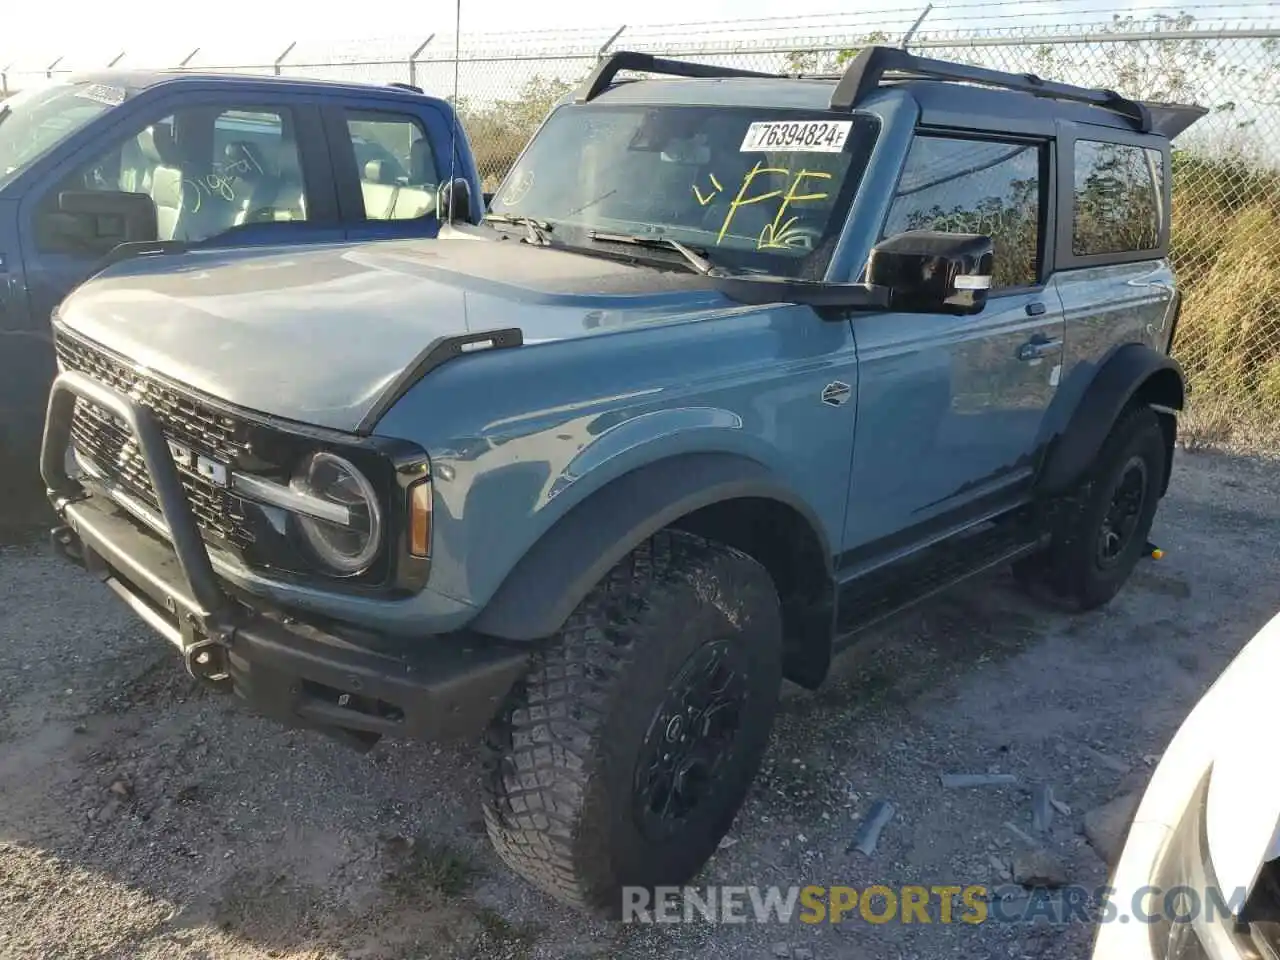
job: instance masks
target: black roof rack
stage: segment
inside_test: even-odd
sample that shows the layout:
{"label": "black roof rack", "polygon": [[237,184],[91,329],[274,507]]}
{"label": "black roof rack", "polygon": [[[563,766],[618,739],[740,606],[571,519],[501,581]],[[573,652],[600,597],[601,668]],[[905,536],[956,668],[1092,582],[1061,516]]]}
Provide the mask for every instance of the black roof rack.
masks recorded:
{"label": "black roof rack", "polygon": [[575,93],[575,101],[579,103],[588,102],[601,94],[621,71],[625,70],[691,78],[750,78],[777,77],[782,75],[733,68],[708,65],[655,57],[649,54],[626,51],[618,51],[600,63],[590,75],[584,80]]}
{"label": "black roof rack", "polygon": [[408,91],[419,94],[423,94],[424,90],[419,86],[403,82],[390,82],[387,86],[394,88]]}
{"label": "black roof rack", "polygon": [[851,61],[832,94],[829,108],[835,111],[847,111],[878,87],[888,73],[891,79],[928,79],[971,83],[1029,93],[1035,96],[1083,103],[1101,107],[1126,116],[1140,132],[1152,132],[1152,118],[1146,104],[1125,98],[1111,90],[1080,87],[1045,80],[1033,74],[1018,74],[917,56],[898,48],[873,46],[862,49]]}
{"label": "black roof rack", "polygon": [[[1038,97],[1082,103],[1109,110],[1127,119],[1137,130],[1171,139],[1208,112],[1202,106],[1133,101],[1112,90],[1081,87],[1045,80],[1033,74],[1018,74],[917,56],[898,48],[873,46],[861,49],[838,80],[828,105],[832,111],[850,111],[887,78],[893,80],[922,79],[969,83],[1028,93]],[[618,51],[602,61],[577,89],[573,99],[582,104],[599,96],[622,70],[691,78],[777,78],[797,75],[761,72],[661,58],[640,52]]]}

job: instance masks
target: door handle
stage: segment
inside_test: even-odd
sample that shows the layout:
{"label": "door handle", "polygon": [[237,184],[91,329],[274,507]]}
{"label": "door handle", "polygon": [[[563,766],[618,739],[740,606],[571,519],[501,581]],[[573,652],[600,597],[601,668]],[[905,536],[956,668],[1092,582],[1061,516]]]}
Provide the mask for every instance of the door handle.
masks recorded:
{"label": "door handle", "polygon": [[1039,316],[1044,314],[1046,310],[1045,303],[1038,301],[1033,301],[1026,304],[1025,309],[1025,313],[1029,316]]}
{"label": "door handle", "polygon": [[1034,338],[1018,348],[1017,357],[1020,361],[1029,361],[1040,359],[1057,351],[1062,347],[1062,339],[1051,340],[1040,338]]}

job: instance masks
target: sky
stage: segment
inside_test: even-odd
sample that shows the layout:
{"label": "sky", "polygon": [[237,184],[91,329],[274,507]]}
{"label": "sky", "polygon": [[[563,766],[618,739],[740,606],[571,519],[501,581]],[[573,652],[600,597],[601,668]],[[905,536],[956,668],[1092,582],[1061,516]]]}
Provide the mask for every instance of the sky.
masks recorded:
{"label": "sky", "polygon": [[[162,4],[145,9],[89,0],[9,0],[0,32],[0,68],[21,71],[44,68],[61,55],[62,65],[82,69],[104,66],[123,51],[120,66],[162,66],[176,63],[198,46],[197,64],[268,63],[293,40],[298,42],[293,58],[315,59],[338,48],[349,49],[367,38],[379,38],[378,51],[404,49],[405,55],[433,32],[437,54],[452,48],[455,15],[454,0],[384,0],[370,5],[328,4],[314,0],[219,0],[206,4]],[[642,33],[645,25],[774,18],[755,30],[786,29],[810,14],[817,31],[839,13],[839,23],[881,24],[892,33],[904,28],[920,8],[907,0],[793,0],[784,6],[776,0],[648,0],[638,4],[608,4],[593,0],[461,0],[463,34],[506,32],[584,30],[583,37],[605,37],[623,22]],[[1105,21],[1112,10],[1145,15],[1157,9],[1203,11],[1202,17],[1275,22],[1275,3],[1224,3],[1220,0],[1165,4],[1153,0],[938,0],[926,24],[941,29]],[[522,41],[551,45],[546,35]]]}

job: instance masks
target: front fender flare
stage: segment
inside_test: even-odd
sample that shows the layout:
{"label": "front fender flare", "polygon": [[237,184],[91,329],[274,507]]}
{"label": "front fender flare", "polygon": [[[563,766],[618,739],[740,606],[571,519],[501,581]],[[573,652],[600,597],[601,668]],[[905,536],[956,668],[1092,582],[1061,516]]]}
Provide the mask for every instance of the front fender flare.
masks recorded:
{"label": "front fender flare", "polygon": [[699,453],[673,456],[642,466],[618,477],[569,510],[518,561],[469,628],[490,636],[515,640],[531,640],[553,635],[590,591],[627,553],[654,533],[698,509],[721,501],[750,497],[776,500],[791,506],[806,518],[822,541],[824,556],[830,564],[831,551],[813,511],[777,481],[764,465],[741,456],[724,453]]}
{"label": "front fender flare", "polygon": [[1145,344],[1129,343],[1116,349],[1094,371],[1049,449],[1037,483],[1038,492],[1051,496],[1066,493],[1083,474],[1095,457],[1122,411],[1140,394],[1143,401],[1172,410],[1181,410],[1184,404],[1185,384],[1180,365],[1169,356]]}

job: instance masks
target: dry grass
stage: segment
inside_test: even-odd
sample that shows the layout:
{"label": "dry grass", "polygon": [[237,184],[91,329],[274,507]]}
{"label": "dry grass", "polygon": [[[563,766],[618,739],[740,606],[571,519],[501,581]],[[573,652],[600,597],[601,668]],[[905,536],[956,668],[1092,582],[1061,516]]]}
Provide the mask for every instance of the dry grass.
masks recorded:
{"label": "dry grass", "polygon": [[1275,448],[1280,442],[1280,269],[1280,177],[1231,159],[1210,161],[1181,158],[1175,165],[1173,244],[1173,260],[1185,298],[1174,352],[1187,373],[1191,393],[1183,433],[1200,446],[1246,442]]}

